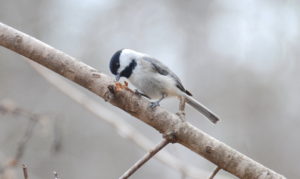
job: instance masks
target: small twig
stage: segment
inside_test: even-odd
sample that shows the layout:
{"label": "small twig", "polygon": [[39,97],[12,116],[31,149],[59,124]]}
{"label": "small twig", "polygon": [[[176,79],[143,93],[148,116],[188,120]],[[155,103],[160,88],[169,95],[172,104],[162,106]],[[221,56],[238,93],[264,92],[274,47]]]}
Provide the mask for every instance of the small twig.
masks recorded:
{"label": "small twig", "polygon": [[[28,145],[28,143],[32,136],[35,130],[36,124],[41,120],[47,119],[49,118],[45,115],[37,114],[30,111],[22,108],[16,105],[13,101],[7,100],[1,100],[0,103],[0,114],[5,115],[3,114],[7,114],[15,116],[20,116],[24,117],[29,118],[25,131],[19,142],[17,143],[16,152],[12,159],[2,166],[0,166],[0,174],[4,173],[5,171],[6,170],[17,166],[24,155],[26,149]],[[26,170],[27,170],[25,165],[23,165],[23,173],[25,169]],[[27,178],[28,176],[24,173],[24,177]]]}
{"label": "small twig", "polygon": [[218,173],[221,168],[218,166],[214,171],[210,177],[209,178],[209,179],[213,179],[217,173]]}
{"label": "small twig", "polygon": [[[26,130],[22,138],[17,145],[16,153],[12,160],[9,161],[5,166],[0,168],[0,174],[4,172],[7,169],[17,166],[24,154],[29,140],[30,140],[34,131],[36,124],[39,121],[34,117],[36,116],[31,116],[29,122],[28,122]],[[23,163],[22,167],[23,167],[24,178],[27,179],[28,179],[28,175],[26,166]],[[20,111],[22,110],[17,110]]]}
{"label": "small twig", "polygon": [[22,165],[23,171],[24,179],[28,179],[28,173],[27,168],[25,164]]}
{"label": "small twig", "polygon": [[0,101],[0,114],[8,114],[16,116],[23,116],[33,120],[37,120],[47,118],[47,116],[45,115],[37,114],[18,106],[12,101],[8,99],[5,99]]}
{"label": "small twig", "polygon": [[59,152],[61,150],[62,146],[62,135],[63,137],[60,125],[62,124],[58,123],[58,122],[57,118],[54,122],[53,135],[52,151],[55,153]]}
{"label": "small twig", "polygon": [[168,144],[170,143],[170,141],[166,139],[163,139],[163,141],[157,145],[154,149],[150,151],[145,155],[130,168],[118,179],[127,179],[129,177],[134,173],[142,166],[151,158],[159,151],[163,148]]}
{"label": "small twig", "polygon": [[0,112],[3,114],[9,114],[19,116],[24,116],[30,119],[28,122],[26,130],[22,137],[20,141],[18,142],[15,156],[6,164],[2,167],[0,169],[0,173],[2,173],[7,169],[13,167],[15,167],[19,162],[23,156],[29,140],[31,138],[35,128],[37,121],[44,116],[38,115],[19,107],[12,102],[12,101],[7,100],[3,100],[1,101],[0,102]]}
{"label": "small twig", "polygon": [[37,120],[30,120],[28,124],[27,128],[22,138],[18,144],[16,155],[15,154],[14,160],[15,160],[17,164],[18,162],[21,158],[22,158],[25,151],[25,149],[27,145],[27,144],[31,137],[34,131],[35,125],[36,127]]}

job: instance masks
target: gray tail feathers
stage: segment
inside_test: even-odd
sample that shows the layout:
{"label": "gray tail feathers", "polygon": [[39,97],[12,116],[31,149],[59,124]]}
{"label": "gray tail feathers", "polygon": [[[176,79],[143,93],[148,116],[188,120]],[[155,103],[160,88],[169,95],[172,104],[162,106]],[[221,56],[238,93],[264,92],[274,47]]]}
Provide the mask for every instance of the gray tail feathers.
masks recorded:
{"label": "gray tail feathers", "polygon": [[202,104],[193,98],[193,97],[186,95],[185,94],[186,102],[200,112],[210,120],[211,122],[216,123],[220,120],[218,116],[213,113],[207,108]]}

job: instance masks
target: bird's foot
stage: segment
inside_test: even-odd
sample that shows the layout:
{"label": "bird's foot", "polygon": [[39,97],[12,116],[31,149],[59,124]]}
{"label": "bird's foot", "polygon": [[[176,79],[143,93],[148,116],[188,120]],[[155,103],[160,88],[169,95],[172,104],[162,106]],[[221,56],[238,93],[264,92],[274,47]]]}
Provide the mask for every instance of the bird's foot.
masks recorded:
{"label": "bird's foot", "polygon": [[153,109],[157,107],[158,106],[160,106],[159,101],[155,101],[157,102],[150,102],[150,103],[149,107]]}

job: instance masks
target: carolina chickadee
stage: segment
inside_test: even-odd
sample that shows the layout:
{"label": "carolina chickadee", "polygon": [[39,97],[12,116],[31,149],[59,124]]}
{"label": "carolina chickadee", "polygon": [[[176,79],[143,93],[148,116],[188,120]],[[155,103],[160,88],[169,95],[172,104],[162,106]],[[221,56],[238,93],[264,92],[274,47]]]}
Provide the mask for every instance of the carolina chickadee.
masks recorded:
{"label": "carolina chickadee", "polygon": [[140,94],[149,98],[154,98],[159,100],[153,102],[149,105],[153,108],[159,105],[160,101],[164,99],[165,97],[170,96],[184,97],[187,103],[194,107],[197,110],[207,117],[211,122],[216,123],[220,119],[203,105],[193,98],[191,93],[184,88],[180,80],[175,73],[174,73],[166,66],[157,60],[151,57],[146,54],[140,53],[133,50],[127,49],[123,49],[116,52],[112,57],[110,63],[110,69],[112,73],[116,76],[116,80],[119,81],[120,77],[125,77],[138,89]]}

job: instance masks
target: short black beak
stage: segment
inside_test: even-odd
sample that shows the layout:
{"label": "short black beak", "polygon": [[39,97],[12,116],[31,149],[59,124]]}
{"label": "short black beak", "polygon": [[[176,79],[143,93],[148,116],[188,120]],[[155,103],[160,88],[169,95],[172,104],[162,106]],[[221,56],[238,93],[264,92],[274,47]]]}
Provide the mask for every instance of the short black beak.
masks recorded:
{"label": "short black beak", "polygon": [[118,74],[114,77],[116,77],[116,81],[119,81],[120,77],[121,77],[120,74]]}

